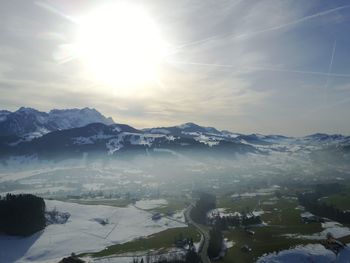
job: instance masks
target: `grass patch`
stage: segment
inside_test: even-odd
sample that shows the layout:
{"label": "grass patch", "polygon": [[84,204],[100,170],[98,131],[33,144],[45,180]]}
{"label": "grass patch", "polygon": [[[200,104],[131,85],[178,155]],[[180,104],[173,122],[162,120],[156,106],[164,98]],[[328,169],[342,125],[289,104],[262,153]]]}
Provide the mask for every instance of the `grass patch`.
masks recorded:
{"label": "grass patch", "polygon": [[57,200],[65,202],[80,204],[85,205],[102,205],[118,207],[125,207],[132,203],[130,202],[132,201],[121,199],[55,199]]}
{"label": "grass patch", "polygon": [[180,211],[184,209],[185,209],[188,204],[189,203],[187,199],[168,199],[167,197],[166,201],[167,199],[168,204],[152,209],[148,210],[150,211],[157,212],[161,213],[166,214],[169,212],[173,212]]}
{"label": "grass patch", "polygon": [[194,242],[199,242],[200,238],[200,234],[192,227],[185,227],[183,228],[176,228],[168,229],[163,231],[144,238],[140,238],[126,243],[113,245],[106,248],[98,252],[85,254],[79,256],[89,255],[93,257],[103,257],[108,256],[125,253],[141,251],[156,250],[163,248],[169,248],[174,246],[175,240],[181,236],[186,237],[193,238]]}
{"label": "grass patch", "polygon": [[[342,193],[331,195],[327,198],[322,200],[328,204],[333,205],[337,208],[341,210],[350,210],[350,201],[349,203],[350,197],[350,193],[348,192],[342,192]],[[350,192],[350,189],[349,190]]]}

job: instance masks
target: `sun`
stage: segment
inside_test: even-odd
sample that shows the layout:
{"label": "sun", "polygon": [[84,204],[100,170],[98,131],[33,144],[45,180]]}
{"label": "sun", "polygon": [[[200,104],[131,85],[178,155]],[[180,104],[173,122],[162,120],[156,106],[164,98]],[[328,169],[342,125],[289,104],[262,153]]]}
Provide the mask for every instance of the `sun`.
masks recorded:
{"label": "sun", "polygon": [[148,82],[157,80],[158,70],[166,54],[166,45],[156,24],[145,10],[140,7],[127,4],[116,4],[99,7],[78,20],[78,29],[77,40],[75,46],[75,53],[83,62],[89,72],[98,80],[113,86],[128,88],[147,84]]}

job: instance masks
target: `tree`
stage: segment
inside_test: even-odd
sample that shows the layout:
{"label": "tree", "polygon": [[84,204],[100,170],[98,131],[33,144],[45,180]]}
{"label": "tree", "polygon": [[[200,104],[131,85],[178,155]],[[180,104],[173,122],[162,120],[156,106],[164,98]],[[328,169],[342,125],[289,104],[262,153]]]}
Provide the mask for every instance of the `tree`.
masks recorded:
{"label": "tree", "polygon": [[8,194],[0,200],[0,231],[10,235],[16,235],[27,236],[32,234],[44,228],[46,224],[45,213],[45,203],[43,199],[39,197],[32,195],[28,194],[24,194],[16,195]]}

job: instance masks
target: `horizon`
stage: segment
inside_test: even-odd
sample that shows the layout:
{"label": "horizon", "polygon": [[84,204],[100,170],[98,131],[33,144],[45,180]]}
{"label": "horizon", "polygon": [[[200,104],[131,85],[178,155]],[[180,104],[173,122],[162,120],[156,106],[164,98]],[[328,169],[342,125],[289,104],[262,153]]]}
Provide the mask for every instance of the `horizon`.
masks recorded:
{"label": "horizon", "polygon": [[243,134],[251,135],[255,134],[256,135],[273,135],[299,138],[300,137],[305,137],[318,134],[335,135],[350,136],[350,134],[334,133],[320,132],[316,132],[308,134],[299,135],[295,135],[276,133],[267,133],[265,134],[252,131],[251,132],[243,133],[223,128],[219,128],[209,124],[210,125],[203,125],[200,123],[195,122],[191,121],[187,121],[182,123],[174,123],[167,126],[149,126],[139,127],[134,125],[130,123],[125,123],[116,121],[113,117],[106,115],[102,112],[95,108],[88,107],[76,108],[78,107],[72,108],[55,108],[47,110],[41,110],[31,107],[22,106],[14,110],[6,109],[0,109],[0,111],[3,110],[8,110],[6,111],[14,112],[20,110],[21,108],[32,109],[42,112],[48,113],[53,110],[81,110],[86,109],[95,110],[107,118],[111,118],[115,125],[116,124],[124,124],[129,125],[140,130],[144,129],[159,128],[163,128],[180,126],[186,124],[194,124],[202,127],[213,128],[214,128],[222,132],[223,131],[227,131],[232,133]]}

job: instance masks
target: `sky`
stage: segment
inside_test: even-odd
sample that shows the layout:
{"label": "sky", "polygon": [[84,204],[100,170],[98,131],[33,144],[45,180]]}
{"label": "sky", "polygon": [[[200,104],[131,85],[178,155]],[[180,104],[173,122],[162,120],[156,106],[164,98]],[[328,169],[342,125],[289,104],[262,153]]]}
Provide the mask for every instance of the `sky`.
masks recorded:
{"label": "sky", "polygon": [[[153,21],[169,52],[157,62],[157,79],[136,84],[124,83],[113,84],[102,81],[88,71],[84,60],[76,56],[61,55],[78,39],[80,18],[103,6],[108,6],[120,1],[74,0],[37,0],[0,1],[0,108],[13,111],[22,106],[31,107],[44,111],[56,108],[95,108],[105,115],[110,116],[118,123],[126,123],[138,128],[168,126],[188,122],[244,133],[281,134],[299,136],[319,132],[350,134],[350,1],[292,0],[188,0],[168,1],[164,0],[126,1],[133,11],[142,8]],[[116,30],[135,30],[129,21],[115,26]],[[113,66],[109,71],[118,78],[126,73]],[[131,68],[135,67],[134,75],[128,79],[138,78],[137,59],[133,58]],[[131,18],[136,17],[129,10]],[[143,31],[136,29],[136,35]]]}

